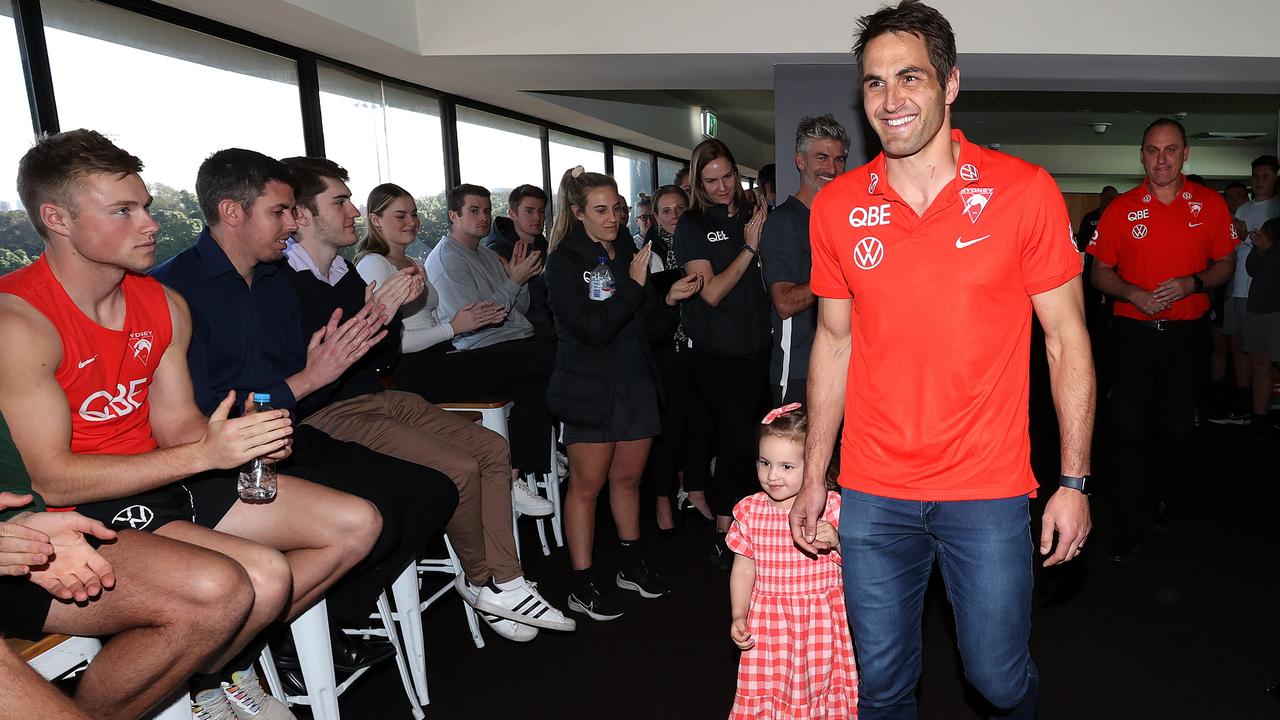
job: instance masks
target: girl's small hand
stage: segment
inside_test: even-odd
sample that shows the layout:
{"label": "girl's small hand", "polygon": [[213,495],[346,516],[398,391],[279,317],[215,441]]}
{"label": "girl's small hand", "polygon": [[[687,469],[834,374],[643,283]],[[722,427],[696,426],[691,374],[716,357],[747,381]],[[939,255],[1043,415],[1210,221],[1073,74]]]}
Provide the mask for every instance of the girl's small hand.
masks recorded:
{"label": "girl's small hand", "polygon": [[824,520],[819,520],[816,527],[816,535],[814,545],[817,550],[821,553],[827,553],[839,547],[839,541],[838,530],[831,523]]}
{"label": "girl's small hand", "polygon": [[734,618],[731,625],[731,638],[737,647],[741,650],[748,650],[755,646],[755,641],[751,634],[748,632],[746,618]]}

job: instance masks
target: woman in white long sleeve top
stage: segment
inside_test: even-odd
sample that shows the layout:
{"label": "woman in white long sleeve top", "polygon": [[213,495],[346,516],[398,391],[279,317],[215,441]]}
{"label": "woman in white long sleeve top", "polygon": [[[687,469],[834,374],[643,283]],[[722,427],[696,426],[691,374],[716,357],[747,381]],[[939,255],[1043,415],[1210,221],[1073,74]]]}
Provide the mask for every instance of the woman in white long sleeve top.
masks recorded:
{"label": "woman in white long sleeve top", "polygon": [[[509,421],[513,468],[545,466],[551,422],[546,406],[547,370],[539,363],[530,362],[519,351],[503,344],[457,352],[451,342],[453,336],[504,321],[507,311],[495,303],[479,302],[460,308],[451,320],[443,321],[437,315],[439,296],[428,280],[423,296],[402,308],[404,329],[401,344],[402,354],[394,373],[397,388],[419,394],[432,403],[472,401],[485,397],[501,396],[515,402]],[[383,282],[398,270],[417,263],[405,253],[416,238],[421,225],[413,195],[396,184],[386,183],[373,188],[368,199],[367,233],[358,248],[356,269],[366,282]],[[523,494],[523,483],[517,483],[517,503]],[[531,456],[540,452],[537,465]]]}

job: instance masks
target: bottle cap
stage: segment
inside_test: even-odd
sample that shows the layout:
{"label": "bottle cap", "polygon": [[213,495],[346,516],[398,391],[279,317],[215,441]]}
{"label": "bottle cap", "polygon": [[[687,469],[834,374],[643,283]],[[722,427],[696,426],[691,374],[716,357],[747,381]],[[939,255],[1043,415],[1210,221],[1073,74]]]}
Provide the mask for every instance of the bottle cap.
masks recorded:
{"label": "bottle cap", "polygon": [[271,399],[271,395],[268,393],[253,393],[253,401],[256,403],[268,403]]}

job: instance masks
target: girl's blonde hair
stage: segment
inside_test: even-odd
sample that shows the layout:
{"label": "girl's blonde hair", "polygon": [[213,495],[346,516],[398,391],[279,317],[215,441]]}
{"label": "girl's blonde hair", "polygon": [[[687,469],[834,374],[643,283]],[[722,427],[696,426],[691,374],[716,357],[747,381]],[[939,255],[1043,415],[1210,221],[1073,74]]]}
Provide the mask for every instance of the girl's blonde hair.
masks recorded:
{"label": "girl's blonde hair", "polygon": [[[405,189],[393,183],[386,183],[376,186],[368,195],[367,210],[368,215],[376,214],[381,215],[391,203],[403,197],[408,197],[412,200],[412,195]],[[389,244],[380,231],[371,221],[366,218],[366,233],[357,246],[354,262],[358,264],[361,259],[367,255],[374,254],[385,256],[389,254]]]}

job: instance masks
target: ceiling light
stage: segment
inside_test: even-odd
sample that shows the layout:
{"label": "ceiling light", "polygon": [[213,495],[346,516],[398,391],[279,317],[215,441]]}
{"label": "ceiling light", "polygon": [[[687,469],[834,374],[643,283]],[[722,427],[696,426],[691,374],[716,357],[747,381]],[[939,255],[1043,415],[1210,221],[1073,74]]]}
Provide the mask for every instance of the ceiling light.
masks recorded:
{"label": "ceiling light", "polygon": [[1105,134],[1112,123],[1106,122],[1099,122],[1095,123],[1090,123],[1089,126],[1095,134],[1100,135]]}

